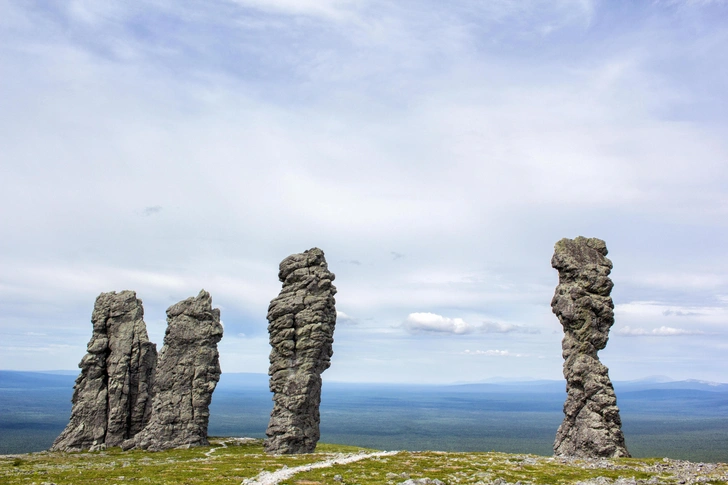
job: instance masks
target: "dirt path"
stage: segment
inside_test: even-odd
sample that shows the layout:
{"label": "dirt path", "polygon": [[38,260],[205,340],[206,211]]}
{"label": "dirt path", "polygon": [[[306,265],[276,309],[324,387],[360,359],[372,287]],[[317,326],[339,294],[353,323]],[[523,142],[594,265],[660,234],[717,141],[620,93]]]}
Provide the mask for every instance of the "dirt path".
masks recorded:
{"label": "dirt path", "polygon": [[227,443],[232,443],[238,445],[257,441],[256,439],[244,437],[245,438],[227,438],[220,440],[216,440],[215,444],[219,444],[219,446],[212,448],[204,454],[207,458],[211,458],[213,453],[220,449],[228,448]]}
{"label": "dirt path", "polygon": [[399,453],[396,451],[385,452],[362,453],[351,455],[339,455],[323,461],[305,465],[289,468],[283,468],[274,472],[261,472],[257,477],[244,480],[241,485],[276,485],[282,481],[290,478],[298,473],[309,471],[315,469],[330,467],[334,465],[346,464],[362,460],[384,456],[389,456]]}

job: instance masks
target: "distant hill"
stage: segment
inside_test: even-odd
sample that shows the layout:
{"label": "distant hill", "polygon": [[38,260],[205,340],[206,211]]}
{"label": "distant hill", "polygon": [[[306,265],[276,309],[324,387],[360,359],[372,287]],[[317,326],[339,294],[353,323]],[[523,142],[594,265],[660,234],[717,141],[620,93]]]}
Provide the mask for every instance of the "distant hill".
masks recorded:
{"label": "distant hill", "polygon": [[658,381],[639,380],[635,381],[618,381],[614,383],[615,391],[618,393],[622,391],[659,390],[698,390],[712,392],[719,392],[724,393],[728,392],[728,384],[696,380],[666,381]]}
{"label": "distant hill", "polygon": [[565,395],[566,383],[562,380],[557,381],[547,380],[536,380],[532,381],[503,382],[493,383],[484,383],[460,384],[442,387],[452,392],[478,393],[560,393]]}
{"label": "distant hill", "polygon": [[[524,380],[514,381],[498,380],[497,382],[460,383],[454,384],[416,384],[400,383],[396,384],[378,383],[356,383],[332,381],[325,381],[325,386],[332,389],[401,388],[469,393],[518,393],[522,392],[533,393],[565,393],[565,380]],[[67,370],[49,371],[22,371],[0,370],[0,389],[22,389],[63,388],[72,387],[80,371]],[[616,393],[625,392],[655,390],[696,390],[713,392],[728,393],[728,383],[720,383],[690,379],[678,381],[672,381],[659,377],[629,381],[617,381],[613,382]],[[268,375],[261,373],[222,373],[217,391],[232,391],[236,389],[268,389]]]}
{"label": "distant hill", "polygon": [[74,375],[59,373],[36,372],[26,371],[14,371],[0,370],[0,389],[23,389],[27,390],[38,389],[56,389],[61,388],[66,389],[73,386],[78,372]]}

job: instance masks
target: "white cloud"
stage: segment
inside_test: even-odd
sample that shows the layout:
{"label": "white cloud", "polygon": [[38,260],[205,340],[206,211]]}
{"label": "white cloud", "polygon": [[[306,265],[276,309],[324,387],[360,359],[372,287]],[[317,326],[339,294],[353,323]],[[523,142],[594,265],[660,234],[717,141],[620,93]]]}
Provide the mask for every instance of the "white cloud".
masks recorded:
{"label": "white cloud", "polygon": [[674,336],[697,335],[703,335],[705,332],[698,330],[688,330],[664,326],[650,330],[646,330],[641,328],[632,328],[629,326],[624,326],[616,331],[617,334],[627,336],[652,336],[665,337]]}
{"label": "white cloud", "polygon": [[337,313],[337,323],[348,324],[356,324],[357,322],[356,320],[344,312],[342,311],[337,310],[336,315]]}
{"label": "white cloud", "polygon": [[484,333],[526,333],[531,334],[540,333],[538,329],[525,326],[499,322],[483,322],[478,328],[478,330]]}
{"label": "white cloud", "polygon": [[79,22],[90,25],[98,25],[111,19],[122,20],[129,15],[124,5],[111,2],[107,2],[91,0],[73,0],[64,6],[70,18]]}
{"label": "white cloud", "polygon": [[536,334],[541,332],[538,329],[509,323],[487,321],[480,324],[471,324],[460,318],[452,318],[432,313],[423,312],[410,314],[402,325],[409,333],[434,332],[449,333],[458,335],[463,334],[479,333],[490,334],[504,334],[517,333]]}
{"label": "white cloud", "polygon": [[680,317],[685,316],[689,317],[700,316],[704,314],[697,311],[688,311],[668,309],[663,311],[663,315],[668,316],[676,316]]}
{"label": "white cloud", "polygon": [[470,350],[466,350],[461,354],[466,355],[483,355],[487,356],[508,357],[526,357],[528,354],[513,353],[507,350],[499,350],[476,350],[472,351]]}
{"label": "white cloud", "polygon": [[726,0],[657,0],[657,3],[664,3],[670,5],[675,5],[689,7],[702,7],[714,4],[722,5],[727,3]]}
{"label": "white cloud", "polygon": [[728,276],[724,274],[707,269],[703,271],[682,271],[678,270],[670,271],[662,271],[648,272],[640,274],[629,274],[625,280],[631,283],[643,285],[656,288],[667,289],[682,289],[689,288],[697,290],[708,290],[720,287],[728,286]]}
{"label": "white cloud", "polygon": [[[640,360],[654,366],[655,371],[677,375],[681,374],[679,359],[670,356],[674,354],[693,355],[689,358],[697,362],[704,360],[706,367],[709,361],[700,355],[704,351],[706,356],[712,353],[710,349],[715,347],[725,339],[725,323],[728,319],[728,308],[719,306],[679,305],[654,301],[636,301],[615,306],[615,326],[612,330],[613,335],[627,338],[616,338],[606,347],[613,355],[641,353],[644,349],[639,342],[644,339],[663,339],[659,346],[649,350]],[[659,366],[655,363],[661,359],[667,359]],[[629,372],[629,365],[622,370]],[[631,357],[624,361],[631,362]]]}
{"label": "white cloud", "polygon": [[[685,326],[698,325],[719,329],[728,319],[728,306],[707,305],[703,306],[693,305],[676,305],[653,301],[635,301],[627,303],[615,305],[615,321],[634,327],[638,326],[643,327],[664,322],[666,318]],[[720,301],[720,297],[716,296],[716,300]]]}
{"label": "white cloud", "polygon": [[352,8],[368,2],[360,0],[229,0],[239,5],[282,14],[293,15],[305,15],[335,19],[339,19],[347,15]]}
{"label": "white cloud", "polygon": [[450,318],[432,313],[427,312],[423,313],[413,313],[409,314],[403,325],[405,329],[411,333],[430,332],[458,334],[456,335],[472,333],[476,328],[459,318]]}

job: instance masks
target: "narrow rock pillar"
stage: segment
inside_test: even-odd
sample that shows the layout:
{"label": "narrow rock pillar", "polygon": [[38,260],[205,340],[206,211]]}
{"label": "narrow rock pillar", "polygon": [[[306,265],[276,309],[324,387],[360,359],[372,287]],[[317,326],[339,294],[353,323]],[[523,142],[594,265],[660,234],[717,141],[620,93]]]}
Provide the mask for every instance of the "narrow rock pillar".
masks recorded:
{"label": "narrow rock pillar", "polygon": [[607,345],[609,329],[614,323],[613,303],[610,294],[614,284],[609,277],[613,263],[606,258],[607,249],[604,241],[594,238],[577,237],[573,240],[565,238],[557,242],[551,264],[559,273],[559,281],[551,305],[564,330],[562,349],[564,361],[563,371],[567,384],[567,397],[564,407],[565,418],[558,430],[554,445],[554,455],[587,458],[610,457],[629,457],[621,427],[621,420],[613,387],[608,375],[608,368],[600,362],[597,353]]}
{"label": "narrow rock pillar", "polygon": [[334,274],[328,271],[323,251],[316,247],[302,253],[289,256],[280,263],[279,278],[283,285],[280,293],[270,304],[267,319],[271,347],[269,372],[274,404],[266,434],[264,447],[267,452],[276,454],[313,452],[320,437],[320,426],[321,374],[329,367],[332,354],[333,335],[336,321]]}
{"label": "narrow rock pillar", "polygon": [[123,443],[123,449],[138,448],[156,451],[173,448],[208,445],[207,430],[209,418],[209,405],[221,373],[217,344],[222,338],[223,328],[220,322],[220,310],[212,308],[212,299],[209,293],[203,290],[195,297],[191,297],[168,308],[166,313],[168,324],[156,371],[151,416],[148,425],[131,440]]}
{"label": "narrow rock pillar", "polygon": [[136,435],[148,422],[151,410],[151,389],[157,357],[156,345],[149,341],[144,320],[142,303],[133,291],[101,293],[97,298],[92,315],[93,333],[87,347],[87,353],[80,362],[81,373],[75,382],[70,422],[53,444],[50,450],[59,451],[97,450],[110,446],[119,446],[124,441]]}

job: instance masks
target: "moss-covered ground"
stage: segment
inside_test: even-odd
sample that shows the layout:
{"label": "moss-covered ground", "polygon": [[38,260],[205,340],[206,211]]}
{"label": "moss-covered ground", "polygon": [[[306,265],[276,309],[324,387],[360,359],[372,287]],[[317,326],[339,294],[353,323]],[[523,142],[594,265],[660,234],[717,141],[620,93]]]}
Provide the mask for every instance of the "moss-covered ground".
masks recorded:
{"label": "moss-covered ground", "polygon": [[[211,446],[162,452],[126,451],[111,449],[99,452],[54,453],[46,452],[0,457],[0,483],[8,485],[55,484],[59,485],[122,484],[240,484],[245,478],[253,478],[263,471],[274,471],[322,461],[342,454],[373,451],[350,446],[319,444],[316,454],[273,456],[264,454],[261,441],[246,441],[229,438],[211,438]],[[592,461],[566,460],[530,455],[518,455],[499,453],[400,452],[394,455],[362,460],[358,462],[301,472],[280,483],[291,485],[338,484],[398,484],[409,478],[436,478],[448,484],[471,484],[500,482],[542,484],[569,484],[604,477],[606,483],[618,478],[650,480],[654,483],[677,484],[686,481],[681,471],[659,459],[623,459]],[[709,466],[699,474],[701,483],[726,485],[728,465]]]}

